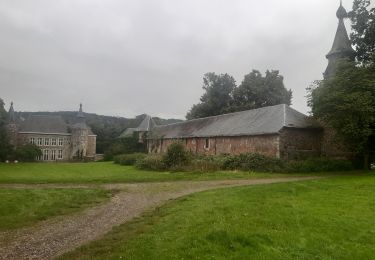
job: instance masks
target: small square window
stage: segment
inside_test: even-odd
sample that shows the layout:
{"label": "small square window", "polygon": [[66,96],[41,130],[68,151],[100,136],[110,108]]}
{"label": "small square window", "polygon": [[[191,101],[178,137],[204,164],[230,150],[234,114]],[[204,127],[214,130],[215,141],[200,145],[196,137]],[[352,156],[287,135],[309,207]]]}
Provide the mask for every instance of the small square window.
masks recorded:
{"label": "small square window", "polygon": [[205,139],[205,143],[204,147],[205,149],[209,149],[210,145],[210,141],[209,138],[207,138]]}

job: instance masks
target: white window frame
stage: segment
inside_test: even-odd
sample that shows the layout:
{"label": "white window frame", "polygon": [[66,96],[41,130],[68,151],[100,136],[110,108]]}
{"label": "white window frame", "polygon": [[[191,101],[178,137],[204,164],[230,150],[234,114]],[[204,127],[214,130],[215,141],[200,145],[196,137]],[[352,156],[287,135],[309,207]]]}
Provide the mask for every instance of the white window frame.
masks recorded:
{"label": "white window frame", "polygon": [[51,138],[51,146],[56,146],[57,144],[57,139],[55,138]]}
{"label": "white window frame", "polygon": [[37,139],[38,143],[37,141],[38,146],[42,146],[43,144],[43,138],[38,137],[40,138]]}
{"label": "white window frame", "polygon": [[50,144],[50,138],[44,138],[44,146],[49,146]]}
{"label": "white window frame", "polygon": [[64,142],[63,138],[58,138],[58,146],[63,146],[63,142]]}
{"label": "white window frame", "polygon": [[56,150],[51,150],[51,160],[54,161],[56,160]]}
{"label": "white window frame", "polygon": [[32,137],[30,139],[30,144],[35,144],[35,139],[36,138]]}
{"label": "white window frame", "polygon": [[62,158],[63,160],[63,150],[59,149],[61,150],[58,150],[57,159],[61,160]]}
{"label": "white window frame", "polygon": [[49,150],[47,149],[43,149],[43,161],[48,161],[49,159]]}

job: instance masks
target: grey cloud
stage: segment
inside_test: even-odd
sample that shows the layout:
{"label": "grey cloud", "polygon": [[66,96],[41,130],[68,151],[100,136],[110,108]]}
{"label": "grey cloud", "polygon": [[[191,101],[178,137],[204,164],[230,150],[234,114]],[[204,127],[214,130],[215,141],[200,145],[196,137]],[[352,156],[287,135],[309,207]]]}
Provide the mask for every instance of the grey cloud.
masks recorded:
{"label": "grey cloud", "polygon": [[[190,106],[199,101],[203,74],[210,71],[233,74],[239,84],[245,74],[254,69],[278,69],[284,77],[286,86],[294,91],[293,107],[303,112],[307,112],[305,88],[315,79],[319,79],[326,66],[325,55],[331,46],[337,23],[335,12],[338,5],[337,1],[318,0],[312,1],[291,0],[262,2],[251,0],[224,1],[210,0],[134,0],[130,1],[114,0],[61,0],[57,1],[39,0],[3,0],[0,4],[0,29],[2,36],[0,43],[0,96],[8,103],[13,100],[18,110],[69,110],[76,109],[78,102],[84,102],[86,111],[102,114],[132,117],[143,112],[158,116],[183,118]],[[352,1],[346,0],[344,4],[349,10]]]}

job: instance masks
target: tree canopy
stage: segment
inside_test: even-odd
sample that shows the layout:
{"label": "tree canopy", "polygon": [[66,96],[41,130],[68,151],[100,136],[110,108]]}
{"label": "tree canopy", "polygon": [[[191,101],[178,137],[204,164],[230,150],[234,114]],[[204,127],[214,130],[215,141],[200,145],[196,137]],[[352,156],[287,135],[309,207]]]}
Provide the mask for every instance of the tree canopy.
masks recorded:
{"label": "tree canopy", "polygon": [[329,124],[336,132],[339,139],[352,151],[358,154],[366,155],[374,148],[371,141],[375,133],[375,66],[367,67],[357,67],[355,62],[343,61],[338,68],[334,77],[330,79],[320,82],[317,88],[313,89],[310,98],[310,104],[314,116]]}
{"label": "tree canopy", "polygon": [[342,141],[351,151],[364,158],[364,166],[369,169],[370,163],[369,157],[375,150],[375,20],[375,8],[369,9],[370,0],[354,0],[353,9],[350,13],[350,17],[352,21],[352,39],[356,54],[356,61],[344,60],[340,61],[333,77],[317,83],[316,86],[310,89],[309,102],[314,117],[318,118],[333,128],[336,132],[336,137]]}
{"label": "tree canopy", "polygon": [[203,88],[205,92],[200,99],[201,103],[194,105],[188,113],[186,117],[188,119],[200,118],[210,116],[218,115],[227,112],[233,100],[232,93],[236,86],[235,79],[231,76],[227,74],[222,74],[218,75],[212,72],[205,74],[203,78]]}
{"label": "tree canopy", "polygon": [[218,115],[230,112],[234,112],[281,104],[291,105],[292,91],[286,89],[283,82],[283,78],[279,73],[279,71],[266,71],[266,72],[264,77],[258,70],[254,70],[246,75],[240,86],[237,87],[234,78],[227,74],[222,74],[218,75],[212,72],[204,75],[203,82],[203,88],[205,92],[202,96],[199,103],[194,105],[188,113],[186,117],[188,119],[192,119]]}
{"label": "tree canopy", "polygon": [[349,14],[352,24],[352,28],[351,39],[354,47],[356,51],[356,60],[360,63],[367,64],[375,61],[374,60],[373,56],[375,52],[375,8],[370,8],[371,0],[354,0],[353,5],[353,10]]}
{"label": "tree canopy", "polygon": [[292,91],[285,88],[283,81],[283,77],[279,75],[279,71],[274,70],[272,71],[266,71],[265,77],[258,70],[254,70],[246,75],[240,86],[234,90],[233,96],[234,104],[234,110],[239,111],[281,104],[291,105]]}

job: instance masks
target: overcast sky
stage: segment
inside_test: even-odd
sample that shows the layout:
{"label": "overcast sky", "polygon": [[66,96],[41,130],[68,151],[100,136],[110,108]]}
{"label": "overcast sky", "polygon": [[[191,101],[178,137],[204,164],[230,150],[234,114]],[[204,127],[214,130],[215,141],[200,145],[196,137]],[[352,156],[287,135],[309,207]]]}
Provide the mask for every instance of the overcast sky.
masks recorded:
{"label": "overcast sky", "polygon": [[[130,117],[144,113],[154,116],[182,118],[193,104],[198,102],[202,92],[202,77],[205,72],[228,73],[234,76],[239,86],[245,74],[255,68],[263,72],[268,69],[277,69],[284,77],[285,86],[293,90],[293,107],[304,113],[308,112],[305,99],[306,89],[313,80],[321,78],[327,64],[325,56],[331,47],[338,22],[335,14],[340,0],[270,0],[266,1],[244,0],[42,0],[0,0],[0,97],[4,99],[7,110],[10,102],[14,101],[16,111],[45,111],[76,110],[81,101],[84,105],[84,111],[107,115]],[[343,0],[346,10],[351,10],[352,0]]]}

